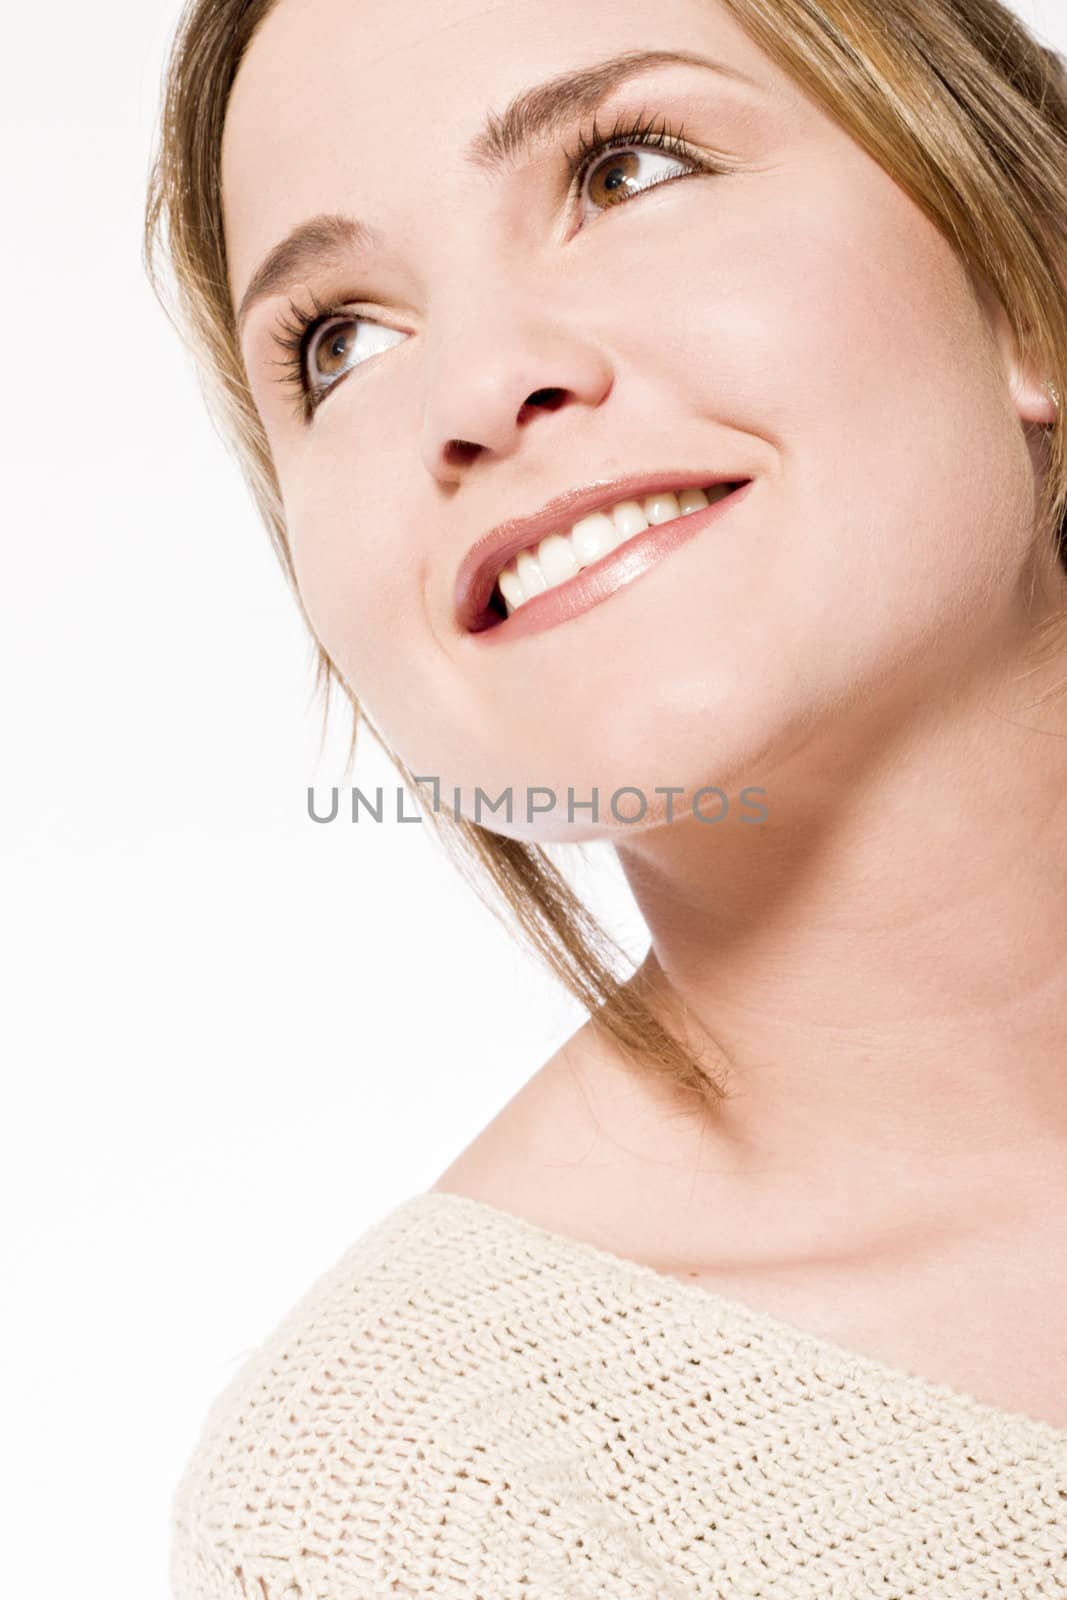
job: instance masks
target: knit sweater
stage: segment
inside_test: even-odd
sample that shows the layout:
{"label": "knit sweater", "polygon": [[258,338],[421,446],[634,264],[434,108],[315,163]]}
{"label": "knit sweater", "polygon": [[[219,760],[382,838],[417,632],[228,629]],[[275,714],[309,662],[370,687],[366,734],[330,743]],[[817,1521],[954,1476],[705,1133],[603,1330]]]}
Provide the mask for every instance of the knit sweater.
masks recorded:
{"label": "knit sweater", "polygon": [[970,1600],[1067,1598],[1067,1430],[987,1403],[830,1343],[776,1318],[466,1197],[431,1191],[411,1197],[371,1226],[310,1288],[213,1402],[172,1504],[171,1584],[174,1600],[607,1600]]}

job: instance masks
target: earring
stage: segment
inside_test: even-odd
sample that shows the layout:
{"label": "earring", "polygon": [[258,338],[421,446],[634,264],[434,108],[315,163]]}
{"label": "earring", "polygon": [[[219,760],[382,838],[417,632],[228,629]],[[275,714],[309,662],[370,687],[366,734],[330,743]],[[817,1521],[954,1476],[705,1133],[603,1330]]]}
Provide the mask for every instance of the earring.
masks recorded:
{"label": "earring", "polygon": [[1049,394],[1058,412],[1060,408],[1060,395],[1054,383],[1050,381],[1043,385]]}

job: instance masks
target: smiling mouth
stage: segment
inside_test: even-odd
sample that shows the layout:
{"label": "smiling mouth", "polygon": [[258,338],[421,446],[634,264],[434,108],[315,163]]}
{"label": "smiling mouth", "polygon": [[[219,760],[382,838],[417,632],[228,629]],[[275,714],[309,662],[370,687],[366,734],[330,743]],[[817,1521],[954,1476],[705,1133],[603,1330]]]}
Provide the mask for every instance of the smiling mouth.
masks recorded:
{"label": "smiling mouth", "polygon": [[570,588],[578,576],[603,562],[623,546],[637,540],[651,528],[681,520],[729,497],[749,479],[650,494],[639,498],[627,498],[601,508],[575,522],[570,529],[550,534],[510,558],[497,577],[487,608],[472,631],[485,632],[498,627],[542,595]]}

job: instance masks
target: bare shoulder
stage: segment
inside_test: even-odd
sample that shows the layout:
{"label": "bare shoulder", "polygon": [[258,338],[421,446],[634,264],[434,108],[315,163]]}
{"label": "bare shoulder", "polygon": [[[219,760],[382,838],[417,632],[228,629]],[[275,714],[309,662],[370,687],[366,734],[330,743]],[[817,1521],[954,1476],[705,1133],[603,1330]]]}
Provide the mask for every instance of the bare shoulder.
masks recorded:
{"label": "bare shoulder", "polygon": [[454,1193],[492,1205],[553,1231],[585,1240],[607,1250],[653,1261],[658,1255],[654,1222],[673,1224],[671,1190],[690,1171],[693,1134],[666,1110],[654,1085],[643,1083],[588,1023],[568,1039],[437,1178],[431,1191]]}
{"label": "bare shoulder", "polygon": [[534,1074],[436,1179],[430,1191],[454,1193],[512,1210],[543,1192],[552,1172],[580,1167],[597,1138],[596,1091],[588,1083],[588,1063],[583,1064],[582,1029],[565,1042]]}

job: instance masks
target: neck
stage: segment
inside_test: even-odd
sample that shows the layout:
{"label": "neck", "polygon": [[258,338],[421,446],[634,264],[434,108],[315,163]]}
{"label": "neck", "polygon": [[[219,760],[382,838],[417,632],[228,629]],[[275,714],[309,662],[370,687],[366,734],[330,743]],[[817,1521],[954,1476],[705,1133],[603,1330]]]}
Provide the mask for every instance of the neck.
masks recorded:
{"label": "neck", "polygon": [[691,818],[634,836],[619,848],[620,860],[653,939],[646,962],[653,979],[661,976],[716,1043],[708,1065],[726,1080],[727,1098],[709,1102],[701,1149],[709,1136],[730,1171],[875,1182],[913,1157],[916,1173],[959,1188],[997,1175],[1063,1172],[1067,1133],[1067,964],[1063,952],[1067,899],[1067,659],[1032,664],[1033,629],[944,684],[911,686],[804,740],[772,769],[746,780],[764,788],[768,821],[709,826]]}

